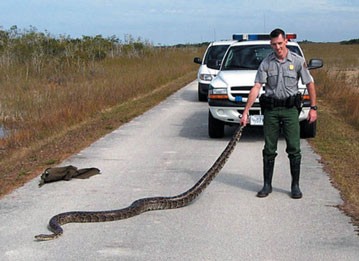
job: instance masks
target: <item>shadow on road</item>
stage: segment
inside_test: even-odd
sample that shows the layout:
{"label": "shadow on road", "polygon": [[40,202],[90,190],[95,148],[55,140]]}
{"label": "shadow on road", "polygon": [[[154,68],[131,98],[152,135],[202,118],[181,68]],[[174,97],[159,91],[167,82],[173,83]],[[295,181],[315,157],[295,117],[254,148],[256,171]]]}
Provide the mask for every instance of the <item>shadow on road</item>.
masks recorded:
{"label": "shadow on road", "polygon": [[[199,102],[198,99],[198,93],[197,89],[189,89],[181,93],[180,97],[182,97],[180,98],[186,101],[195,102]],[[207,104],[207,102],[201,102],[199,103]]]}

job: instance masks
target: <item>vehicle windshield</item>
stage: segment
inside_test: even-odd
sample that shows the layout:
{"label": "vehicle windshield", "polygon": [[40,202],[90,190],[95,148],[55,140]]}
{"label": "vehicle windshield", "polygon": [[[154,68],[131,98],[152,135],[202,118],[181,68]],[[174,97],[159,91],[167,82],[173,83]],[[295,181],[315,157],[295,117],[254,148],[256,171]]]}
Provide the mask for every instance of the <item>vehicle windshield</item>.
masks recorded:
{"label": "vehicle windshield", "polygon": [[213,45],[208,49],[204,62],[204,64],[207,64],[210,60],[214,61],[218,61],[222,60],[223,57],[226,51],[229,46],[229,44],[227,45]]}
{"label": "vehicle windshield", "polygon": [[[264,58],[274,51],[273,50],[270,45],[247,45],[245,46],[234,46],[229,49],[224,61],[223,65],[221,69],[224,70],[257,70],[260,64]],[[287,45],[288,49],[295,53],[296,53],[302,56],[300,49],[296,46]]]}

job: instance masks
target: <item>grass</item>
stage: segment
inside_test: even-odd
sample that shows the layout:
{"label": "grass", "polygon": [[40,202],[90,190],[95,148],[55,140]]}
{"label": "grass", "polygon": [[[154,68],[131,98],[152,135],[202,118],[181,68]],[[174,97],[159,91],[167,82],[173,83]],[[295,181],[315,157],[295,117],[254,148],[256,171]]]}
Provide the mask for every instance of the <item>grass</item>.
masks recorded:
{"label": "grass", "polygon": [[330,173],[330,177],[333,184],[340,192],[344,202],[344,203],[338,207],[343,210],[352,217],[353,223],[359,226],[359,134],[358,130],[348,123],[335,111],[328,104],[328,103],[323,100],[319,102],[320,106],[318,125],[318,133],[315,139],[310,140],[310,144],[314,147],[315,151],[321,156],[324,167],[327,172]]}
{"label": "grass", "polygon": [[53,74],[53,68],[48,68],[48,70],[40,74],[35,74],[29,78],[26,68],[12,67],[0,76],[2,94],[0,100],[3,124],[14,132],[6,139],[2,140],[2,146],[6,148],[12,147],[17,148],[26,146],[33,141],[40,140],[95,115],[100,111],[105,110],[130,99],[145,94],[150,91],[177,78],[191,70],[194,70],[195,66],[190,59],[193,54],[190,50],[176,49],[156,49],[149,55],[134,57],[118,57],[94,63],[78,68],[70,68],[58,74]]}
{"label": "grass", "polygon": [[313,148],[321,157],[325,169],[329,174],[333,185],[339,190],[344,202],[343,204],[338,207],[351,217],[353,223],[359,226],[359,119],[359,45],[319,44],[306,44],[302,46],[305,52],[307,57],[321,57],[325,63],[325,67],[312,73],[317,87],[319,111],[318,114],[317,135],[315,139],[310,139],[309,141]]}
{"label": "grass", "polygon": [[185,48],[167,48],[155,49],[141,56],[121,57],[110,58],[90,64],[82,68],[71,68],[59,74],[51,73],[51,68],[39,74],[26,74],[24,68],[11,68],[1,74],[0,87],[2,91],[0,102],[2,109],[1,123],[7,128],[12,130],[6,138],[0,139],[0,164],[2,170],[0,181],[0,196],[4,195],[37,175],[44,168],[58,163],[65,158],[136,116],[144,112],[195,78],[197,66],[193,62],[193,57],[203,54],[202,48],[183,47]]}

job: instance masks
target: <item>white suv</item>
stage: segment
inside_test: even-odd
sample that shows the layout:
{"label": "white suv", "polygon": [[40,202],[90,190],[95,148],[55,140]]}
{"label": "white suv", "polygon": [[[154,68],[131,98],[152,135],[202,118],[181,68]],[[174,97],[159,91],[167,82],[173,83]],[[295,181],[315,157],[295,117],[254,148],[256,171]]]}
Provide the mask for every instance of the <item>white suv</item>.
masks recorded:
{"label": "white suv", "polygon": [[194,62],[200,65],[197,76],[198,84],[198,101],[207,101],[207,99],[209,84],[213,78],[217,75],[220,67],[221,61],[227,49],[231,44],[236,41],[217,41],[209,44],[204,54],[203,59],[196,57],[194,58]]}
{"label": "white suv", "polygon": [[[269,39],[269,35],[259,34],[251,34],[237,35],[237,34],[232,37],[238,41],[232,44],[228,49],[222,61],[220,70],[216,77],[210,83],[208,95],[209,110],[208,121],[208,133],[211,138],[219,138],[224,136],[224,126],[227,124],[238,124],[244,110],[250,90],[253,87],[256,73],[260,63],[272,50]],[[299,82],[298,87],[303,96],[302,105],[302,109],[299,115],[301,136],[303,138],[307,138],[314,137],[316,133],[316,123],[308,124],[307,118],[310,107],[310,101],[306,86]],[[249,125],[263,126],[263,117],[258,97],[249,112]],[[289,50],[303,57],[303,53],[298,43],[289,40],[296,38],[296,34],[287,34],[288,42],[287,46]],[[318,59],[311,59],[308,65],[309,69],[319,68],[323,66],[322,60]],[[260,95],[265,92],[262,88]]]}

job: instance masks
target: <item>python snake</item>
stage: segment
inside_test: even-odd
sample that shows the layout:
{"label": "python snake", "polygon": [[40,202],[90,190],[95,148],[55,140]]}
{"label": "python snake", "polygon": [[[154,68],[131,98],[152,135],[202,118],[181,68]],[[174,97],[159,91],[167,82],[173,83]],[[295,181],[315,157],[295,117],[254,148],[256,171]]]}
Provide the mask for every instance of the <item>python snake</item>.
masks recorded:
{"label": "python snake", "polygon": [[44,234],[36,235],[35,239],[39,241],[43,241],[55,239],[63,234],[63,230],[61,226],[67,223],[77,223],[104,222],[125,219],[135,216],[147,211],[180,208],[188,205],[201,194],[203,190],[207,187],[220,171],[233,151],[242,134],[243,126],[240,126],[236,131],[226,147],[211,167],[200,179],[194,186],[179,195],[167,197],[152,197],[142,198],[135,201],[129,206],[121,209],[104,211],[77,211],[60,213],[52,217],[49,222],[49,228],[54,234]]}

